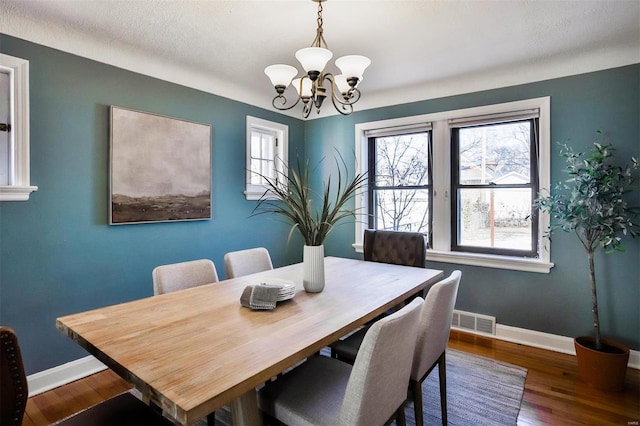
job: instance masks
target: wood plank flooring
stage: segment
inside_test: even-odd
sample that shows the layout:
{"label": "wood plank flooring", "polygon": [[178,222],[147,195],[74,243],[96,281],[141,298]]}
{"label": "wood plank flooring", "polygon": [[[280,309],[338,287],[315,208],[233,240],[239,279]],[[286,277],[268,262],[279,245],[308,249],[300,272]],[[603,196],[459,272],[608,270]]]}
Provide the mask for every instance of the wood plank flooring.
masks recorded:
{"label": "wood plank flooring", "polygon": [[449,347],[521,366],[528,369],[522,405],[517,425],[637,425],[640,418],[640,370],[628,368],[624,390],[620,392],[608,393],[594,390],[588,387],[578,378],[576,360],[573,356],[456,331],[452,331],[449,342]]}
{"label": "wood plank flooring", "polygon": [[[448,347],[528,368],[522,405],[517,425],[610,425],[637,426],[640,419],[640,370],[628,369],[624,391],[617,393],[605,393],[588,388],[578,379],[575,357],[567,355],[462,332],[452,331]],[[47,425],[124,391],[130,386],[111,371],[107,370],[33,397],[28,400],[23,426]]]}

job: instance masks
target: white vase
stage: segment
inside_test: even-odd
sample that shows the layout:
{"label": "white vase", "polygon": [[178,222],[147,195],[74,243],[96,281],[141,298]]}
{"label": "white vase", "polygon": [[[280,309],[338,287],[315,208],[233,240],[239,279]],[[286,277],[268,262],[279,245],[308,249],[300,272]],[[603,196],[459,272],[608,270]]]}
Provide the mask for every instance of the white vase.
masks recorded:
{"label": "white vase", "polygon": [[320,293],[324,288],[325,283],[324,264],[324,246],[309,246],[305,245],[303,253],[303,286],[306,292],[313,293]]}

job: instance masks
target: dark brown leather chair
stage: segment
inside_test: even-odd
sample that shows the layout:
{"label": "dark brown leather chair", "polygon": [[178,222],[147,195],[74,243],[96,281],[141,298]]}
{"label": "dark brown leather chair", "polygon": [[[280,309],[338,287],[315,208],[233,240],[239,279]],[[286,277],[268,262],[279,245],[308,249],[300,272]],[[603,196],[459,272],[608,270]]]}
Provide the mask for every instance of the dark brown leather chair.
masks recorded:
{"label": "dark brown leather chair", "polygon": [[0,401],[0,424],[4,425],[21,426],[28,397],[28,390],[25,372],[21,354],[16,335],[12,329],[7,327],[0,327],[0,386],[1,390]]}
{"label": "dark brown leather chair", "polygon": [[[7,425],[18,426],[22,424],[28,396],[28,386],[18,340],[14,330],[8,327],[0,326],[0,333],[1,388],[0,405],[1,409],[0,424],[3,426]],[[170,421],[128,392],[126,392],[115,397],[93,406],[58,423],[55,425],[76,425],[80,426],[101,425],[116,425],[121,426],[132,425],[173,425]]]}
{"label": "dark brown leather chair", "polygon": [[364,231],[364,240],[363,245],[365,261],[370,261],[402,265],[420,267],[425,267],[425,260],[427,245],[426,235],[421,233],[412,232],[389,231],[368,229]]}

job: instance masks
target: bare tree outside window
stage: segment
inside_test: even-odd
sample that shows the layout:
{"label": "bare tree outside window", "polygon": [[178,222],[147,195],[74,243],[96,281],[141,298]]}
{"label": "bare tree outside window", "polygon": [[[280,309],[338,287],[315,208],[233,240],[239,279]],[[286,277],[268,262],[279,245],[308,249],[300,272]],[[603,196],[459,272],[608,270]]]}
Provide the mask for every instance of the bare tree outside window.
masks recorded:
{"label": "bare tree outside window", "polygon": [[430,217],[431,184],[430,179],[430,155],[429,150],[430,132],[372,138],[375,155],[374,175],[373,179],[372,196],[374,207],[374,216],[370,225],[377,229],[407,231],[429,233]]}

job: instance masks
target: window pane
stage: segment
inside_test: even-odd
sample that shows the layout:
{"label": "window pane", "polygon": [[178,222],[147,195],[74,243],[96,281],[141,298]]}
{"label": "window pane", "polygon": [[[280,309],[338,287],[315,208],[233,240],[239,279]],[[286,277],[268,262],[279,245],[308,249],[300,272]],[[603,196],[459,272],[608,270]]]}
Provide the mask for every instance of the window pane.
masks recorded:
{"label": "window pane", "polygon": [[530,183],[530,149],[531,145],[530,132],[530,121],[517,122],[459,128],[459,183],[463,185],[483,184]]}
{"label": "window pane", "polygon": [[275,179],[275,173],[274,162],[270,160],[262,160],[261,163],[263,176],[264,176],[270,179]]}
{"label": "window pane", "polygon": [[429,185],[428,167],[429,161],[428,141],[429,133],[419,133],[397,136],[376,138],[375,142],[376,158],[376,186],[408,186]]}
{"label": "window pane", "polygon": [[429,190],[391,190],[380,190],[374,191],[374,195],[376,202],[375,229],[386,230],[396,230],[429,233]]}
{"label": "window pane", "polygon": [[459,189],[459,196],[460,214],[458,215],[459,221],[458,244],[464,246],[520,250],[532,250],[531,217],[531,188],[519,189],[501,188],[503,189]]}
{"label": "window pane", "polygon": [[260,158],[260,147],[261,133],[252,130],[251,135],[251,152],[250,154],[252,158]]}
{"label": "window pane", "polygon": [[[11,162],[12,154],[9,133],[8,131],[0,131],[0,185],[7,186],[12,184]],[[8,73],[0,71],[0,123],[10,123],[10,107],[11,103],[10,94],[10,78]]]}
{"label": "window pane", "polygon": [[273,135],[267,134],[262,134],[262,147],[261,158],[271,160],[274,158],[275,150],[275,139]]}
{"label": "window pane", "polygon": [[260,185],[265,183],[264,180],[258,173],[261,173],[261,160],[251,159],[250,162],[251,171],[250,178],[250,183],[256,185]]}

